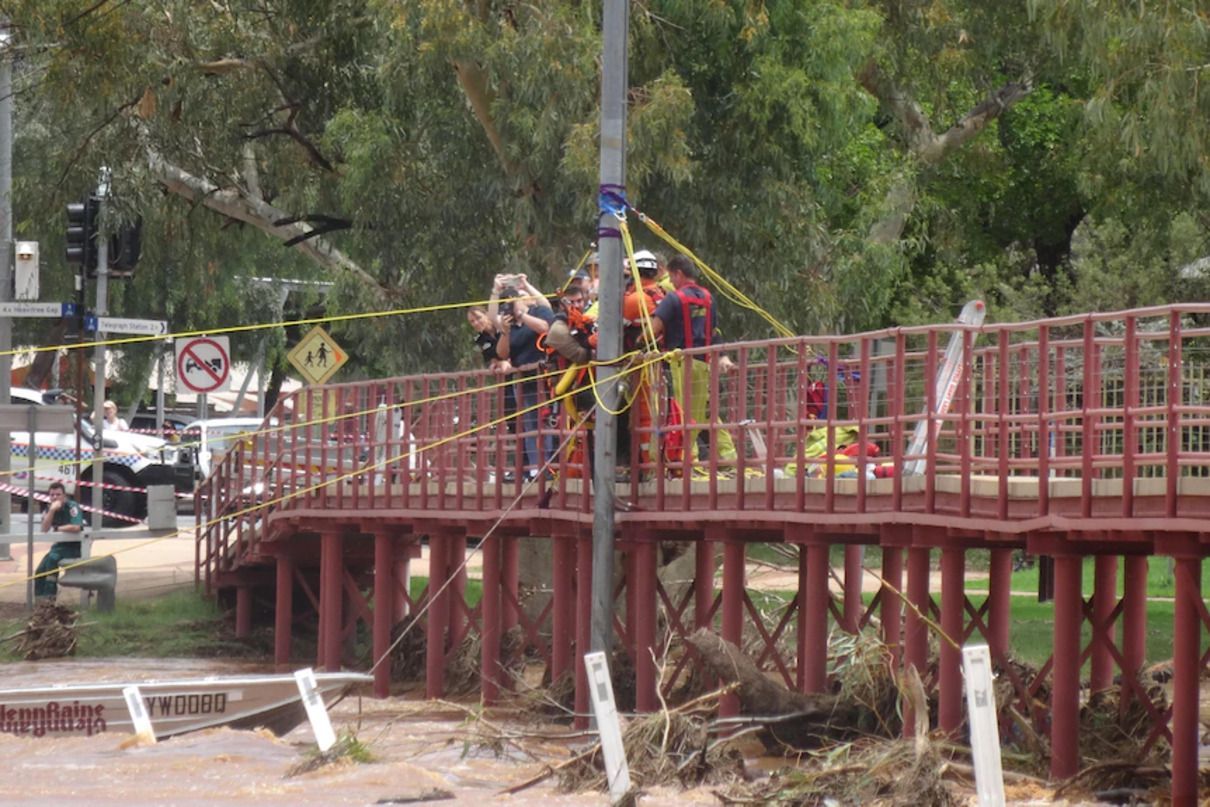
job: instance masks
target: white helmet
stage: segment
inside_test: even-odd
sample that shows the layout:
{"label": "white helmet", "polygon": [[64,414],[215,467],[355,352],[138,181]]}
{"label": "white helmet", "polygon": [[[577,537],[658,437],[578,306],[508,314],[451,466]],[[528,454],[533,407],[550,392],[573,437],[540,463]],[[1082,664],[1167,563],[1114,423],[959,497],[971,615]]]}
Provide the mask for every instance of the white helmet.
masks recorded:
{"label": "white helmet", "polygon": [[[640,250],[634,254],[634,261],[640,273],[654,275],[658,270],[659,266],[657,257],[650,250]],[[629,268],[629,263],[627,260],[627,268]]]}

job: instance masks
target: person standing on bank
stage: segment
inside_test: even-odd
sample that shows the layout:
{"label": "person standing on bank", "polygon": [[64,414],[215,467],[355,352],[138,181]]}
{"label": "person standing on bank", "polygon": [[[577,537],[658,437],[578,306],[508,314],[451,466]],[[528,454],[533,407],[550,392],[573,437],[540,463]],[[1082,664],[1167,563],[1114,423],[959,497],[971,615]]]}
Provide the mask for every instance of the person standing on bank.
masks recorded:
{"label": "person standing on bank", "polygon": [[116,404],[111,400],[107,400],[103,402],[104,429],[107,430],[129,431],[129,427],[126,420],[118,416]]}
{"label": "person standing on bank", "polygon": [[56,532],[74,536],[54,543],[36,569],[35,596],[39,598],[54,598],[57,593],[57,570],[63,561],[79,559],[81,555],[80,535],[84,525],[83,513],[79,505],[67,495],[63,483],[56,481],[50,484],[48,491],[50,502],[42,518],[41,527],[43,532]]}

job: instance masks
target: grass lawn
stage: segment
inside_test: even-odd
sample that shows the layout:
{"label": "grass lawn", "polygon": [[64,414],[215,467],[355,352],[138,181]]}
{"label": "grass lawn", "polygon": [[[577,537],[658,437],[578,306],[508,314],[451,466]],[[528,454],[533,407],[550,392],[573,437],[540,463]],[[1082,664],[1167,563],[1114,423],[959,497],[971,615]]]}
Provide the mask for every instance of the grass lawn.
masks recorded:
{"label": "grass lawn", "polygon": [[[154,658],[231,656],[246,657],[261,655],[262,649],[234,639],[233,632],[218,605],[190,588],[176,591],[161,597],[142,600],[118,600],[115,610],[109,614],[93,610],[82,612],[76,655],[82,657],[150,657]],[[8,636],[26,627],[28,616],[0,621],[0,636]],[[4,642],[0,647],[0,660],[16,661],[21,659],[15,652],[14,642]]]}
{"label": "grass lawn", "polygon": [[[1173,597],[1175,593],[1175,583],[1169,559],[1164,557],[1150,557],[1148,564],[1147,591],[1148,597]],[[1036,562],[1033,567],[1014,572],[1012,576],[1011,590],[1018,592],[1036,592],[1038,588],[1038,568]],[[1092,592],[1094,577],[1094,558],[1086,557],[1083,564],[1083,589],[1086,597]],[[1202,562],[1202,591],[1204,597],[1210,597],[1210,558]],[[984,578],[966,580],[967,591],[986,591],[988,587],[988,579]],[[1123,564],[1119,561],[1117,590],[1119,596],[1123,593],[1122,570]]]}

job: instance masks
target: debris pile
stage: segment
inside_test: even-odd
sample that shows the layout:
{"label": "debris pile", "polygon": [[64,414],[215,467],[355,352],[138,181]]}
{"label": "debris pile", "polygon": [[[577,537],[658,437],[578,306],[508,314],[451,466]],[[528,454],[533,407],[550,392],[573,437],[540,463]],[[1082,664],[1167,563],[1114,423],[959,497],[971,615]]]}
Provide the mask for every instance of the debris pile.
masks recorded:
{"label": "debris pile", "polygon": [[[639,716],[625,724],[623,738],[631,780],[635,787],[644,788],[677,783],[686,788],[706,784],[727,784],[743,780],[745,773],[743,754],[726,740],[712,736],[710,716],[717,710],[722,691],[708,694],[678,708]],[[566,791],[607,790],[601,747],[598,743],[557,770],[560,787]]]}
{"label": "debris pile", "polygon": [[25,628],[21,631],[5,638],[16,642],[16,651],[26,660],[35,660],[68,656],[75,654],[78,639],[77,632],[80,616],[78,612],[67,606],[58,604],[51,600],[43,600],[38,603]]}
{"label": "debris pile", "polygon": [[951,763],[933,743],[871,738],[824,748],[802,757],[794,768],[784,769],[763,782],[732,788],[725,794],[718,794],[724,804],[747,803],[823,804],[841,797],[846,804],[936,805],[942,807],[967,803],[962,791],[970,791],[969,766]]}

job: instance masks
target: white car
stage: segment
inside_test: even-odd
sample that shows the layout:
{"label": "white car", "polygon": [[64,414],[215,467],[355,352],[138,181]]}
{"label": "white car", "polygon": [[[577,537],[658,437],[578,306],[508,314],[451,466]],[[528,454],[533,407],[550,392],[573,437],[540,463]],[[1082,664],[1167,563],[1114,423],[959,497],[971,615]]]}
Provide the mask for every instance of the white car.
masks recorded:
{"label": "white car", "polygon": [[[208,477],[227,452],[242,439],[250,445],[257,436],[262,436],[264,427],[262,419],[254,417],[228,417],[196,420],[186,425],[181,433],[182,446],[192,446],[196,453],[198,470],[201,478]],[[277,420],[273,419],[267,428],[273,428],[278,425]]]}
{"label": "white car", "polygon": [[[177,491],[192,492],[196,473],[193,454],[156,437],[115,430],[104,430],[103,435],[103,510],[118,517],[105,517],[106,526],[123,526],[146,516],[146,488],[151,485],[173,485]],[[67,433],[35,432],[35,490],[44,492],[53,481],[60,481],[71,490],[79,479],[81,483],[92,483],[95,433],[90,417],[76,418],[76,429]],[[28,486],[29,435],[27,431],[11,431],[11,462],[13,485],[23,488]],[[12,388],[11,403],[15,405],[47,405],[56,402],[58,391],[45,392],[26,388]],[[75,499],[86,506],[92,504],[92,484],[81,484],[75,491]]]}

